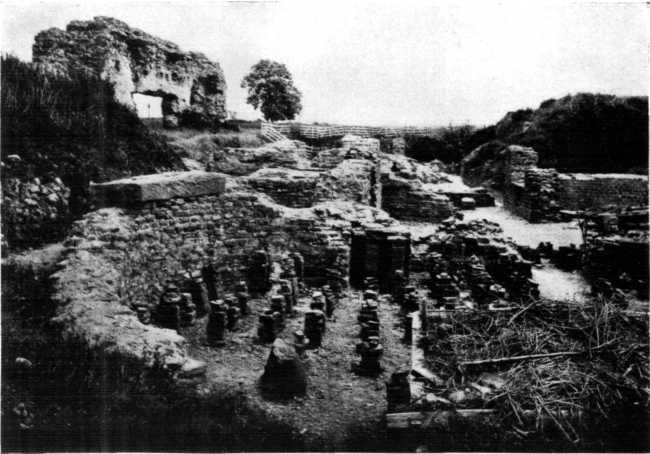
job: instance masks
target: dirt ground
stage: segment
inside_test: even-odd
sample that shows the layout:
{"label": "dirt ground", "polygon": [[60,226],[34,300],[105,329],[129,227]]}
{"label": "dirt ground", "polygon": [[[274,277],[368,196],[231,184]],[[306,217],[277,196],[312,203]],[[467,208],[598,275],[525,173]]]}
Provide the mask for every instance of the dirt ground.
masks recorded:
{"label": "dirt ground", "polygon": [[[190,355],[208,362],[207,380],[199,386],[199,392],[209,393],[220,387],[242,390],[252,402],[272,418],[289,424],[295,429],[296,437],[306,439],[306,446],[318,446],[322,449],[340,449],[348,445],[346,441],[358,427],[383,427],[383,419],[386,409],[385,383],[395,369],[409,364],[410,347],[402,342],[403,330],[398,306],[386,303],[380,307],[380,336],[384,354],[381,363],[385,371],[375,378],[358,376],[351,371],[351,364],[360,358],[354,353],[360,329],[356,318],[361,304],[361,294],[352,290],[340,300],[332,318],[328,320],[322,347],[316,350],[308,350],[304,361],[308,377],[307,395],[286,401],[266,400],[261,394],[258,384],[270,351],[270,344],[260,344],[257,340],[258,316],[269,304],[259,298],[248,303],[252,313],[241,320],[237,331],[227,333],[226,346],[220,349],[207,346],[205,332],[207,317],[199,320],[195,326],[180,333],[190,341]],[[308,299],[301,298],[297,307],[297,315],[287,320],[286,325],[279,337],[288,342],[293,342],[293,331],[303,329],[304,317],[302,312],[308,308]]]}
{"label": "dirt ground", "polygon": [[490,221],[498,223],[503,230],[505,236],[513,239],[516,244],[533,247],[537,247],[540,242],[550,242],[556,247],[574,244],[579,246],[583,241],[580,230],[576,221],[562,222],[530,223],[524,219],[507,211],[497,200],[497,205],[493,207],[480,207],[473,210],[467,210],[463,211],[464,219],[469,221],[475,219],[486,219]]}

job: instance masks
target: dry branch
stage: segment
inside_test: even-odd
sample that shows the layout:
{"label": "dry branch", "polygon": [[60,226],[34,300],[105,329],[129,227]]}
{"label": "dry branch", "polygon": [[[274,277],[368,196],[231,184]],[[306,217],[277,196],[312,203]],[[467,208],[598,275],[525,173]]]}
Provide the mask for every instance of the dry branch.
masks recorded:
{"label": "dry branch", "polygon": [[517,361],[563,356],[575,356],[587,353],[586,351],[582,351],[578,352],[574,351],[567,351],[565,352],[559,352],[538,354],[524,355],[500,358],[471,361],[464,361],[459,363],[459,367],[476,367],[486,365],[491,365],[507,363]]}

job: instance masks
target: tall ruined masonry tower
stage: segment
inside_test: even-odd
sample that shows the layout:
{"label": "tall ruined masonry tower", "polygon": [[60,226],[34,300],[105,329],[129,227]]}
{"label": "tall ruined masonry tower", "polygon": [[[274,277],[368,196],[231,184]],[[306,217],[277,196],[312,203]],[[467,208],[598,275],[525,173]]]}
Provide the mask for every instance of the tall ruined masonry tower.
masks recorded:
{"label": "tall ruined masonry tower", "polygon": [[226,119],[225,100],[226,83],[220,64],[211,61],[200,53],[182,51],[176,44],[155,37],[115,19],[107,17],[96,17],[91,21],[71,21],[65,30],[53,28],[37,33],[33,47],[33,62],[46,70],[65,74],[72,70],[86,71],[112,83],[115,89],[115,95],[118,101],[135,109],[133,94],[137,93],[161,97],[164,123],[168,128],[184,124],[214,123]]}

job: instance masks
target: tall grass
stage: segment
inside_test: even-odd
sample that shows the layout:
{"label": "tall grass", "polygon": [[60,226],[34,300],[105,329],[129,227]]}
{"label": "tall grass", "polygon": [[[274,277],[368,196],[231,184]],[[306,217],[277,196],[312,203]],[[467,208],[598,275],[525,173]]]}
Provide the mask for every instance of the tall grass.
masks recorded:
{"label": "tall grass", "polygon": [[90,181],[98,182],[132,174],[149,173],[167,169],[181,168],[181,161],[162,137],[151,133],[132,110],[116,101],[112,85],[89,74],[74,71],[67,75],[52,74],[9,55],[0,57],[1,87],[1,124],[2,160],[13,153],[21,157],[20,165],[5,166],[2,175],[3,186],[8,179],[16,178],[24,180],[37,177],[45,181],[58,176],[71,189],[70,208],[74,216],[84,212],[88,205],[88,189]]}

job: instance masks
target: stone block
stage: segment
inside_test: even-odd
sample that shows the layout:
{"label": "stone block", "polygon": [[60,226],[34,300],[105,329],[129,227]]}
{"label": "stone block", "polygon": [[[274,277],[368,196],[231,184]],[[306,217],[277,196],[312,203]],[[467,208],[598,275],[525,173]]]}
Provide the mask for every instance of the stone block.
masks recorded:
{"label": "stone block", "polygon": [[96,204],[100,206],[127,206],[145,202],[194,197],[201,195],[215,195],[222,194],[225,190],[225,177],[218,173],[199,171],[189,171],[185,172],[169,172],[131,177],[98,184],[91,184],[91,193]]}
{"label": "stone block", "polygon": [[273,344],[261,381],[263,391],[279,398],[288,398],[295,395],[302,395],[306,392],[307,382],[307,376],[303,365],[298,354],[294,348],[281,339],[276,339]]}

